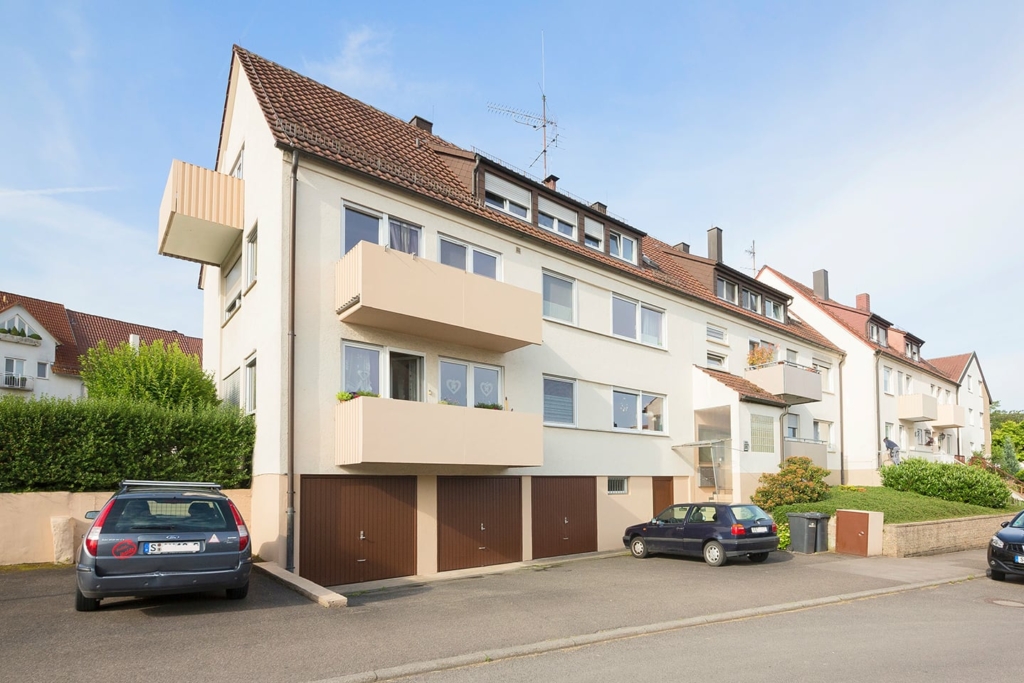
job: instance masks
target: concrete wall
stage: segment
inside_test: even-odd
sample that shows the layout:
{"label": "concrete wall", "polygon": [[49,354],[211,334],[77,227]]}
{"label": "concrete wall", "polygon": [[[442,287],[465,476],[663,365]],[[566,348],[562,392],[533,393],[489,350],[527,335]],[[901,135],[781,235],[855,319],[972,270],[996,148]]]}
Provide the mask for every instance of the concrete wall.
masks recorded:
{"label": "concrete wall", "polygon": [[[31,563],[74,562],[83,537],[92,523],[84,517],[88,511],[99,510],[112,494],[105,492],[75,493],[65,492],[32,492],[28,493],[0,494],[0,518],[16,521],[0,527],[0,565]],[[251,499],[250,490],[224,490],[235,503],[247,524],[251,516]]]}
{"label": "concrete wall", "polygon": [[989,540],[999,530],[1001,522],[1013,519],[1017,513],[1009,513],[1004,515],[980,516],[947,520],[940,520],[902,524],[886,524],[883,528],[883,555],[894,557],[904,557],[939,554],[986,547]]}
{"label": "concrete wall", "polygon": [[622,532],[628,526],[650,520],[653,515],[653,480],[649,477],[629,477],[626,494],[608,494],[608,477],[597,477],[597,501],[598,551],[622,549]]}

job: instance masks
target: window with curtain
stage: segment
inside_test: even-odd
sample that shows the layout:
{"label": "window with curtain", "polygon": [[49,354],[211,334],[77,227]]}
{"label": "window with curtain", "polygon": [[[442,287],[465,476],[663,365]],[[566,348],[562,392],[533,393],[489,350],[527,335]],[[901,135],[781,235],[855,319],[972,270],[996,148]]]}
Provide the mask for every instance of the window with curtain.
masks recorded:
{"label": "window with curtain", "polygon": [[343,348],[343,391],[350,393],[363,392],[368,392],[380,395],[380,388],[381,366],[380,361],[381,349],[345,344]]}
{"label": "window with curtain", "polygon": [[545,423],[568,425],[575,425],[575,381],[549,377],[543,377],[543,418]]}
{"label": "window with curtain", "polygon": [[236,408],[240,408],[240,378],[239,371],[237,368],[222,380],[222,397],[224,404],[233,406]]}
{"label": "window with curtain", "polygon": [[420,248],[421,228],[412,224],[397,219],[391,218],[389,221],[389,244],[390,248],[409,254],[420,255]]}
{"label": "window with curtain", "polygon": [[646,306],[641,306],[641,342],[647,344],[657,346],[662,346],[663,322],[663,312]]}

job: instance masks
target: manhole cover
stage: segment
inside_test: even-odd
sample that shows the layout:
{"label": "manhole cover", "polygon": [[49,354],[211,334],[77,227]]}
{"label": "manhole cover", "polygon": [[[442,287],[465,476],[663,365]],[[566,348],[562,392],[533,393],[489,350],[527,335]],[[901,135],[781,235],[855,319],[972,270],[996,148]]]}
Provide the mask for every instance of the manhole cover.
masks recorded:
{"label": "manhole cover", "polygon": [[1024,603],[1010,600],[991,599],[988,601],[992,604],[1002,606],[1020,608],[1024,608]]}

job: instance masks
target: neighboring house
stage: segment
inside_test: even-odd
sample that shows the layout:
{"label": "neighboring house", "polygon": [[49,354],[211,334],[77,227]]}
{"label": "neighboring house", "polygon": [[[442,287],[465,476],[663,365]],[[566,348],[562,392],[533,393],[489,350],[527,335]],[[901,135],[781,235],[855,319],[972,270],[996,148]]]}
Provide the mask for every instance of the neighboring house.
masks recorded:
{"label": "neighboring house", "polygon": [[[418,117],[406,123],[238,47],[233,52],[215,171],[174,160],[161,207],[158,243],[159,253],[203,264],[205,367],[216,375],[222,395],[257,416],[251,529],[257,552],[327,586],[621,547],[621,530],[678,500],[748,500],[762,472],[775,472],[785,453],[803,452],[837,470],[840,464],[839,366],[844,356],[836,344],[788,314],[788,295],[721,264],[721,231],[710,230],[708,259],[660,242],[606,209],[562,191],[553,175],[542,182],[481,153],[461,149],[432,134],[432,124]],[[748,371],[746,358],[752,346],[771,347],[776,361]],[[338,391],[378,394],[339,403]]]}
{"label": "neighboring house", "polygon": [[184,352],[202,357],[202,340],[178,333],[69,310],[60,304],[0,290],[0,331],[0,349],[3,365],[0,395],[28,395],[78,398],[84,394],[80,373],[79,357],[103,340],[111,347],[130,340],[134,334],[147,343],[159,339],[169,343],[177,341]]}
{"label": "neighboring house", "polygon": [[958,384],[956,403],[966,410],[966,424],[958,430],[958,453],[968,458],[975,452],[980,452],[987,456],[991,456],[991,436],[990,413],[992,400],[976,352],[970,352],[965,354],[929,359],[930,363],[950,379]]}
{"label": "neighboring house", "polygon": [[[955,367],[949,372],[925,359],[922,354],[923,340],[909,332],[898,328],[871,309],[869,294],[859,294],[853,307],[838,303],[829,297],[828,271],[820,270],[813,273],[813,287],[809,287],[769,267],[763,267],[758,276],[760,281],[783,290],[793,297],[792,310],[847,353],[841,372],[843,389],[843,421],[846,426],[844,450],[849,468],[849,482],[856,484],[878,484],[878,467],[888,458],[881,444],[886,437],[899,444],[904,457],[913,456],[948,462],[970,455],[965,449],[961,431],[975,420],[979,446],[983,434],[987,433],[988,408],[980,406],[987,398],[967,406]],[[973,362],[980,380],[981,374],[975,357]]]}

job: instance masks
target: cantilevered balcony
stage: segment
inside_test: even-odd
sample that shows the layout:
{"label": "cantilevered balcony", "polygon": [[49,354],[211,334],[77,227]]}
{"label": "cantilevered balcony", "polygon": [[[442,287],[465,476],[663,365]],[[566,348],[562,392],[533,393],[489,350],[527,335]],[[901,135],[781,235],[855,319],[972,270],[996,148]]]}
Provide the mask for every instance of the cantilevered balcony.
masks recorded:
{"label": "cantilevered balcony", "polygon": [[787,438],[784,439],[784,458],[797,457],[805,457],[810,458],[815,465],[823,468],[827,468],[827,442],[810,439]]}
{"label": "cantilevered balcony", "polygon": [[240,179],[179,161],[173,160],[160,208],[159,221],[158,252],[162,255],[170,256],[214,266],[220,266],[238,241],[243,231],[244,209],[244,182]]}
{"label": "cantilevered balcony", "polygon": [[946,429],[962,427],[966,426],[965,411],[962,406],[953,404],[937,405],[937,416],[932,425],[933,429]]}
{"label": "cantilevered balcony", "polygon": [[541,415],[536,414],[369,397],[358,397],[335,406],[336,463],[343,466],[364,464],[451,465],[506,467],[539,466],[543,464],[543,432]]}
{"label": "cantilevered balcony", "polygon": [[366,242],[359,242],[336,264],[336,311],[342,322],[363,325],[441,341],[501,352],[505,352],[541,342],[542,307],[540,294],[432,261]]}
{"label": "cantilevered balcony", "polygon": [[937,419],[938,415],[938,407],[937,400],[932,396],[920,393],[900,396],[899,400],[898,419],[904,421],[916,422],[933,421]]}
{"label": "cantilevered balcony", "polygon": [[822,397],[822,378],[816,369],[784,361],[747,368],[743,377],[790,405],[794,405],[820,401]]}

